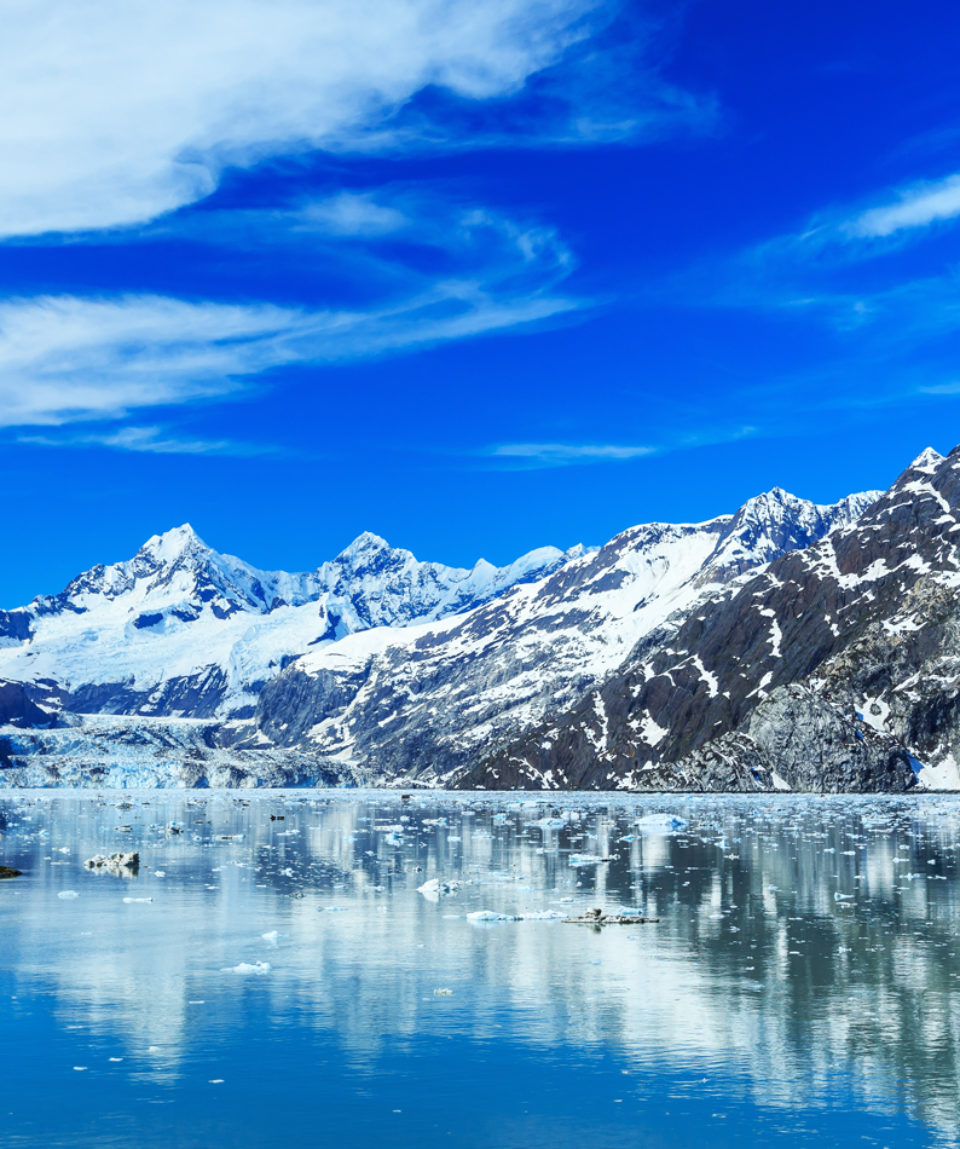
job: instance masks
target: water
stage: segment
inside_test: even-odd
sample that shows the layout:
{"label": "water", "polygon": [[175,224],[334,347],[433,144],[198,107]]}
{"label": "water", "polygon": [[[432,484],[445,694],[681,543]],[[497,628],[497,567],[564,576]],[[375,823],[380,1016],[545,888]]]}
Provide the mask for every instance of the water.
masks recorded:
{"label": "water", "polygon": [[[349,794],[311,791],[282,794],[155,794],[117,798],[55,792],[0,800],[0,861],[25,873],[0,885],[0,1138],[3,1149],[48,1146],[445,1146],[550,1147],[782,1145],[960,1145],[960,887],[960,798],[881,799],[556,796],[551,802],[517,796]],[[528,915],[577,913],[594,906],[642,910],[659,923],[594,929]],[[142,855],[138,877],[90,873],[81,864],[92,854],[135,849]],[[446,895],[424,896],[417,888],[433,877],[461,885]],[[674,830],[637,820],[666,810],[688,821]],[[481,923],[466,917],[487,910],[525,919]]]}

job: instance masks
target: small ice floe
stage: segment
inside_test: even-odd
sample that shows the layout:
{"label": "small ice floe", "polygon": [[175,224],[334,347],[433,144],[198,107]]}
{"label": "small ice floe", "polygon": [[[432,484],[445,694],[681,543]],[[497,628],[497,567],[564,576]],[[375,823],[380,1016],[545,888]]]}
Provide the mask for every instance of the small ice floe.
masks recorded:
{"label": "small ice floe", "polygon": [[538,826],[543,829],[559,830],[564,828],[568,825],[569,819],[565,817],[553,816],[546,816],[530,824],[533,826]]}
{"label": "small ice floe", "polygon": [[441,897],[455,893],[460,890],[461,882],[454,880],[447,881],[436,878],[431,878],[418,887],[418,892],[428,900],[435,902]]}
{"label": "small ice floe", "polygon": [[579,916],[564,918],[565,924],[584,924],[593,926],[616,925],[629,925],[657,923],[660,919],[633,914],[604,914],[601,908],[595,908],[587,911]]}
{"label": "small ice floe", "polygon": [[839,892],[834,892],[834,900],[838,902],[855,900],[855,895],[851,894],[842,894]]}
{"label": "small ice floe", "polygon": [[570,855],[568,861],[570,866],[579,867],[609,863],[613,859],[610,857],[586,853],[575,853]]}
{"label": "small ice floe", "polygon": [[83,866],[88,870],[100,873],[105,873],[121,877],[133,877],[139,872],[140,857],[139,852],[133,852],[119,852],[109,855],[96,854],[85,861]]}
{"label": "small ice floe", "polygon": [[259,961],[254,963],[241,962],[233,967],[225,967],[220,972],[228,972],[241,975],[264,975],[271,971],[271,963]]}
{"label": "small ice floe", "polygon": [[126,896],[122,899],[125,904],[152,903],[153,901],[153,897],[134,897]]}
{"label": "small ice floe", "polygon": [[166,878],[166,872],[162,870],[154,870],[154,876],[158,878]]}
{"label": "small ice floe", "polygon": [[121,1063],[124,1059],[121,1057],[110,1057],[109,1060],[112,1063]]}
{"label": "small ice floe", "polygon": [[448,996],[452,996],[453,992],[450,988],[444,987],[439,987],[433,990],[434,996],[442,997]]}
{"label": "small ice floe", "polygon": [[489,910],[481,910],[466,914],[466,920],[477,923],[504,922],[537,921],[548,921],[563,920],[565,915],[558,911],[547,910],[526,912],[518,914],[507,914]]}
{"label": "small ice floe", "polygon": [[648,833],[671,834],[686,829],[689,821],[676,815],[660,813],[642,816],[636,819],[635,826],[640,830]]}
{"label": "small ice floe", "polygon": [[318,912],[333,913],[346,912],[346,907],[333,905],[335,906],[318,907]]}
{"label": "small ice floe", "polygon": [[217,1079],[210,1079],[208,1083],[214,1085],[224,1084],[225,1079]]}
{"label": "small ice floe", "polygon": [[58,899],[63,900],[72,900],[78,898],[79,896],[78,892],[71,890],[62,890],[57,895]]}
{"label": "small ice floe", "polygon": [[73,1069],[78,1072],[87,1071],[88,1067],[86,1066],[74,1066]]}
{"label": "small ice floe", "polygon": [[269,944],[276,945],[278,937],[278,930],[272,930],[261,934],[261,938]]}

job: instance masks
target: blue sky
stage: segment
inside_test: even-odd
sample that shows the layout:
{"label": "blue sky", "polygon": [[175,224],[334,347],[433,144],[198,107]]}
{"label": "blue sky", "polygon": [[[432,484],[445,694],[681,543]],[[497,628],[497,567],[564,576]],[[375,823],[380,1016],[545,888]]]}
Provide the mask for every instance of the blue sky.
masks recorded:
{"label": "blue sky", "polygon": [[584,0],[111,0],[16,2],[8,9],[0,52],[0,144],[0,459],[11,540],[0,589],[6,607],[58,589],[81,568],[131,555],[148,535],[188,520],[213,545],[266,567],[309,569],[370,529],[424,557],[469,566],[479,555],[501,563],[539,544],[598,543],[636,521],[706,519],[775,484],[822,502],[889,481],[926,444],[949,450],[960,437],[960,92],[955,76],[960,10],[950,3],[722,0],[620,4]]}

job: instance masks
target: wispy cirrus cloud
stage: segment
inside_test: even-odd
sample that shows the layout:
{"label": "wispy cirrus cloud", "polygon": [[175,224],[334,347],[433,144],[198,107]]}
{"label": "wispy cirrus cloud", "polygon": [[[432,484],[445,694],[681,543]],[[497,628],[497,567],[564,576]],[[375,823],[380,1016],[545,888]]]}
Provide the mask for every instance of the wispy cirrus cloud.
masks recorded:
{"label": "wispy cirrus cloud", "polygon": [[922,228],[960,216],[960,174],[955,174],[937,181],[921,183],[899,191],[891,201],[870,207],[840,224],[841,233],[851,239],[885,238],[904,231]]}
{"label": "wispy cirrus cloud", "polygon": [[656,34],[656,22],[634,22],[629,68],[619,59],[623,47],[603,51],[596,38],[620,10],[613,0],[256,0],[165,0],[104,0],[92,5],[66,0],[15,0],[5,6],[0,55],[0,104],[12,112],[0,120],[0,236],[14,237],[136,225],[196,202],[213,192],[227,168],[248,168],[271,158],[324,152],[347,156],[426,148],[475,148],[491,143],[627,139],[660,124],[696,122],[711,115],[693,96],[665,84],[643,50]]}
{"label": "wispy cirrus cloud", "polygon": [[481,450],[480,455],[495,464],[518,469],[539,469],[598,464],[621,463],[698,447],[738,441],[757,434],[758,428],[752,425],[716,426],[697,431],[686,430],[645,444],[587,442],[537,441],[493,444]]}
{"label": "wispy cirrus cloud", "polygon": [[[405,187],[344,193],[299,203],[286,211],[206,212],[204,238],[229,248],[235,243],[237,228],[244,229],[247,244],[275,250],[286,243],[323,265],[332,298],[329,306],[294,307],[258,302],[235,304],[140,294],[89,297],[68,295],[0,300],[0,426],[56,425],[135,417],[137,412],[244,398],[269,385],[263,377],[278,368],[308,364],[327,364],[399,354],[440,343],[518,329],[584,309],[590,303],[562,289],[576,261],[553,229]],[[341,281],[362,284],[351,307],[336,302]],[[380,249],[381,239],[403,235],[402,252]],[[155,442],[141,441],[139,448],[158,450]]]}
{"label": "wispy cirrus cloud", "polygon": [[510,460],[526,463],[533,466],[559,466],[629,460],[659,453],[657,447],[645,445],[603,444],[581,444],[540,442],[500,444],[489,448],[486,454],[493,459]]}
{"label": "wispy cirrus cloud", "polygon": [[908,243],[920,243],[927,239],[931,227],[960,219],[960,174],[952,174],[937,180],[914,182],[904,186],[882,189],[859,203],[832,206],[819,211],[799,229],[767,239],[742,253],[742,264],[774,270],[792,266],[799,269],[815,265],[825,269],[844,267],[898,251]]}
{"label": "wispy cirrus cloud", "polygon": [[268,445],[238,442],[233,440],[192,437],[163,426],[146,426],[132,425],[98,432],[70,433],[65,435],[35,434],[18,434],[14,441],[22,445],[56,448],[104,448],[126,452],[167,455],[217,455],[239,457],[252,457],[276,453],[276,449]]}

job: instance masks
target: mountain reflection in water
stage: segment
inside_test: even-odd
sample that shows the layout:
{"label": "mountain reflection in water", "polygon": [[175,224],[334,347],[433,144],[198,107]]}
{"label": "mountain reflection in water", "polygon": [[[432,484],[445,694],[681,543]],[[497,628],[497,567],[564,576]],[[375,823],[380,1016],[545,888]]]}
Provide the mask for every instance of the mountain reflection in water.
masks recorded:
{"label": "mountain reflection in water", "polygon": [[[727,1144],[752,1134],[767,1143],[953,1145],[960,1118],[959,799],[560,795],[455,795],[309,791],[280,793],[28,794],[0,802],[0,862],[25,874],[0,884],[0,1038],[0,1143],[13,1149],[36,1145],[348,1145],[514,1145]],[[556,920],[598,906],[659,916],[658,924],[590,929]],[[84,870],[86,857],[138,849],[142,866],[134,878]],[[480,910],[521,920],[479,921],[466,916]]]}

